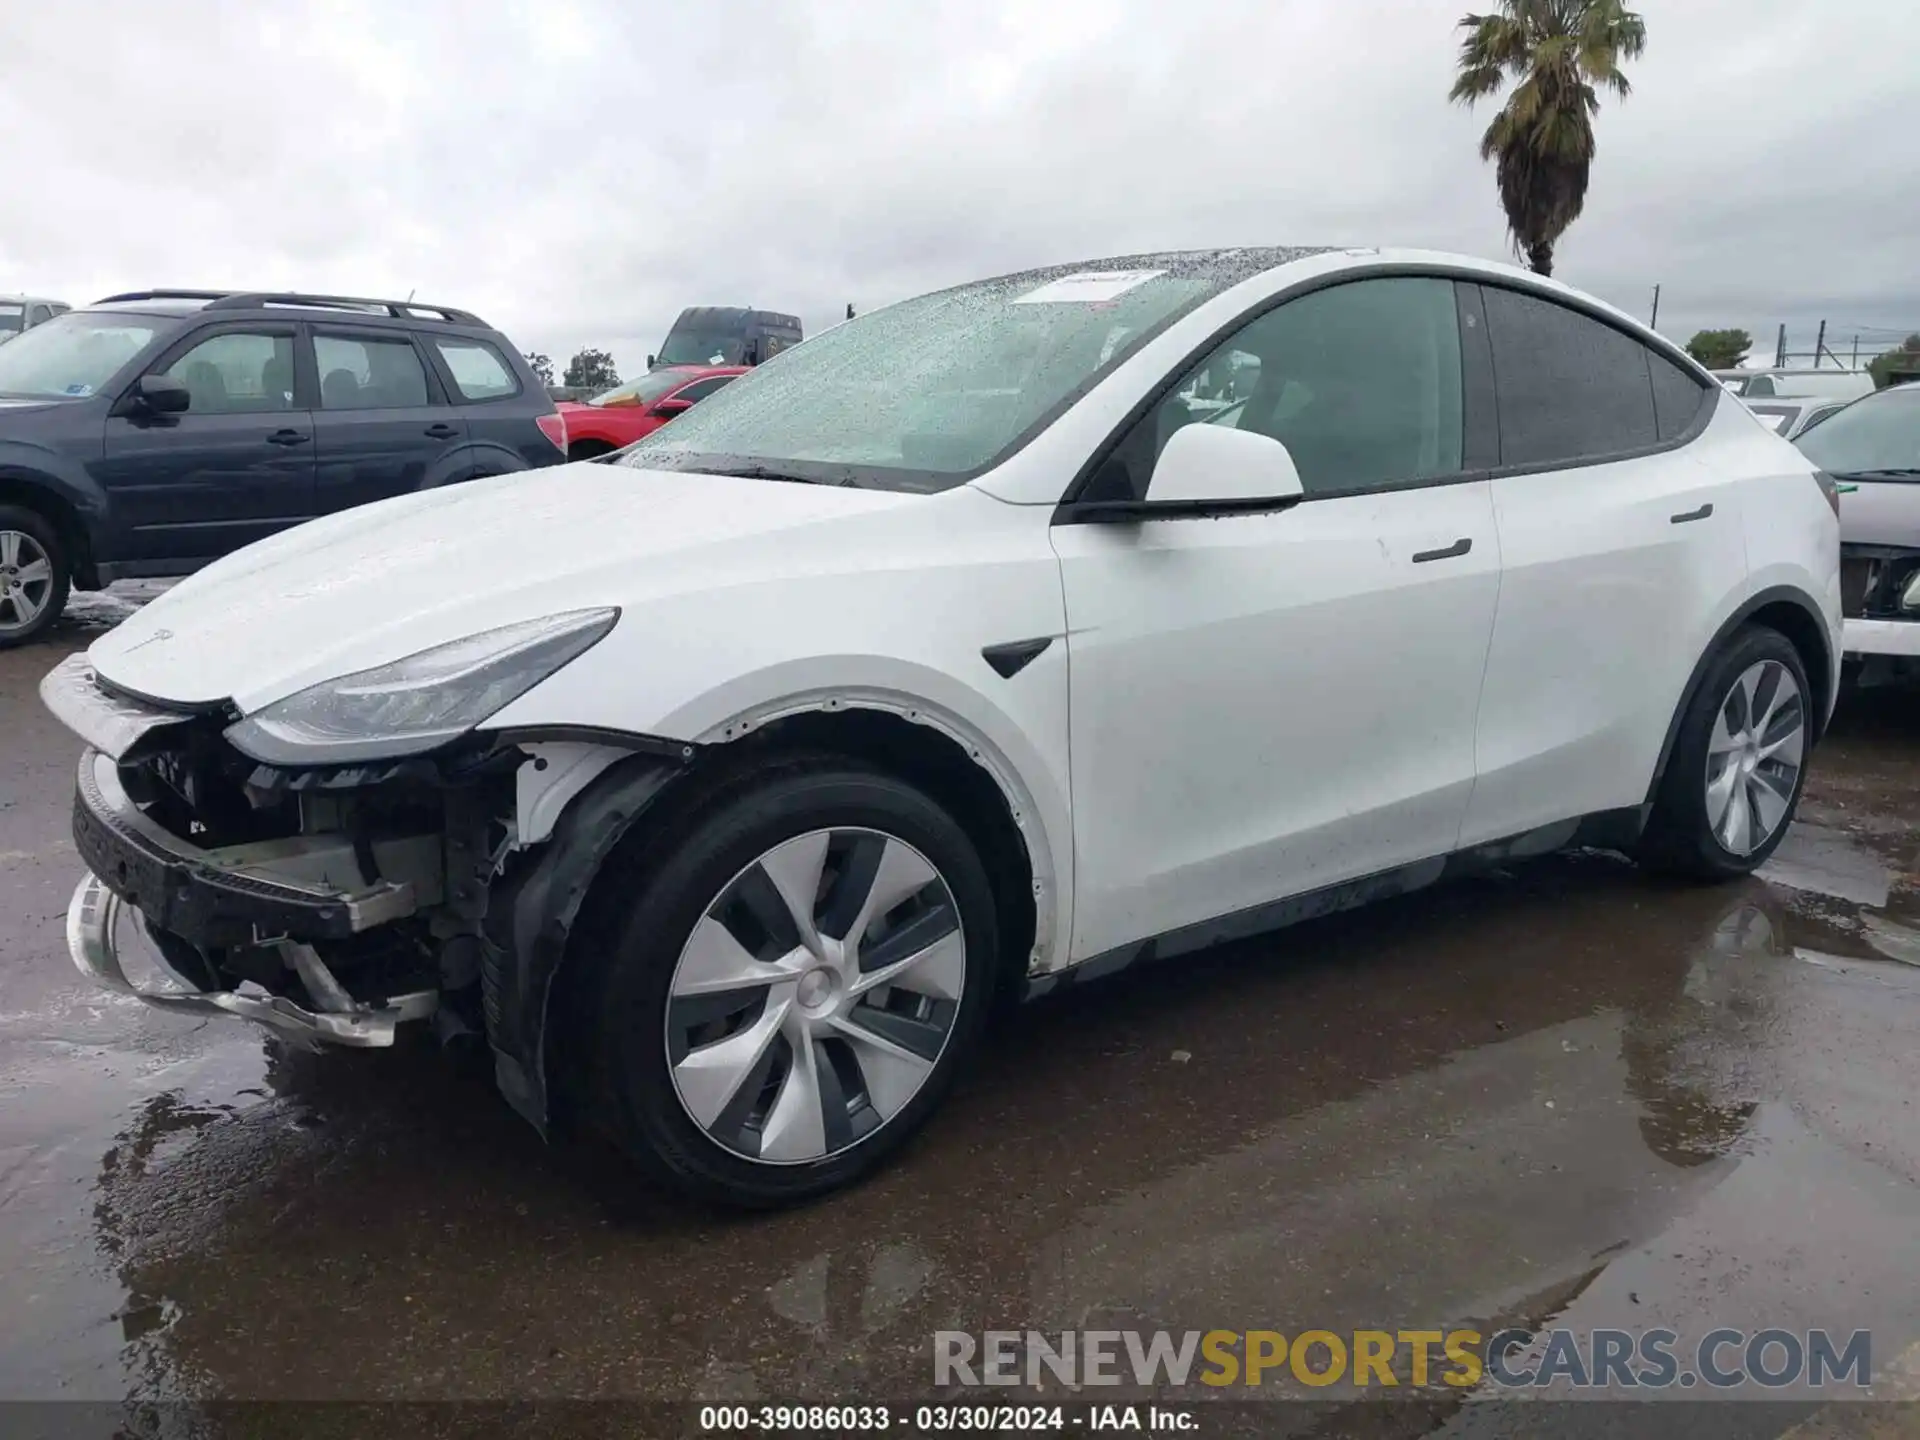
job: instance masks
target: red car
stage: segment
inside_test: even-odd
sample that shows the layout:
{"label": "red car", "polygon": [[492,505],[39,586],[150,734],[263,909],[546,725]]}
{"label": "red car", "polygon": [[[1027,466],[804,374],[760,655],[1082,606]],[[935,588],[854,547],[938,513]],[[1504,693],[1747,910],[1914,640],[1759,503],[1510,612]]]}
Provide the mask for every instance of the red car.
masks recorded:
{"label": "red car", "polygon": [[568,459],[579,461],[620,449],[642,438],[749,369],[743,366],[683,366],[659,368],[583,402],[561,402],[556,406],[565,423]]}

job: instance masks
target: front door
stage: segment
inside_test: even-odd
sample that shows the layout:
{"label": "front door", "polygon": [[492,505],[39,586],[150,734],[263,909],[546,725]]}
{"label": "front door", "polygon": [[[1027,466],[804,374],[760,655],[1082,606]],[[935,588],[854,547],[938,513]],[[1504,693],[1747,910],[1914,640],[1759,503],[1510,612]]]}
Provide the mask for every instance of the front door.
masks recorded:
{"label": "front door", "polygon": [[1113,525],[1058,524],[1052,534],[1062,564],[1068,622],[1076,894],[1073,959],[1447,852],[1455,846],[1474,782],[1474,729],[1500,577],[1490,482],[1463,479],[1463,410],[1458,323],[1451,283],[1434,278],[1357,281],[1297,298],[1255,320],[1194,367],[1119,443],[1094,483],[1139,495],[1164,440],[1183,423],[1217,423],[1258,430],[1286,442],[1300,471],[1306,500],[1282,513]]}
{"label": "front door", "polygon": [[150,371],[184,382],[190,394],[190,409],[179,415],[114,416],[106,421],[102,460],[94,472],[109,497],[125,538],[116,559],[190,565],[220,556],[314,515],[314,426],[297,381],[293,326],[242,324],[196,333],[169,352]]}

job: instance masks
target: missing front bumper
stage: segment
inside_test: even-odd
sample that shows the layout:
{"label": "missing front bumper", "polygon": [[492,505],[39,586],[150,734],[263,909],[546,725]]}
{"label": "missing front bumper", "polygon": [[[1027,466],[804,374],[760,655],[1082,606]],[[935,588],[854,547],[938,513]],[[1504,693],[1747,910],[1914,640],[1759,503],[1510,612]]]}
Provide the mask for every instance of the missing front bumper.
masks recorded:
{"label": "missing front bumper", "polygon": [[435,990],[392,996],[382,1005],[356,1004],[349,999],[311,948],[288,941],[289,960],[309,990],[332,994],[348,1008],[312,1011],[282,996],[224,991],[201,991],[160,961],[168,976],[181,987],[176,990],[152,990],[137,988],[126,976],[118,953],[117,928],[125,903],[89,871],[76,889],[68,910],[66,931],[70,958],[82,974],[105,989],[133,996],[156,1008],[180,1014],[233,1016],[258,1023],[284,1036],[306,1044],[372,1048],[392,1046],[399,1024],[433,1015],[439,1000]]}

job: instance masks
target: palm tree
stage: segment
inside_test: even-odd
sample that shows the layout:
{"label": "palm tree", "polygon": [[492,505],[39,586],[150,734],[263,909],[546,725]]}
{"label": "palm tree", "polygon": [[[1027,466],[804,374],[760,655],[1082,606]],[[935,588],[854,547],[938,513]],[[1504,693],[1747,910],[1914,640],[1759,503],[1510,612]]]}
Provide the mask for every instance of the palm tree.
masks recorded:
{"label": "palm tree", "polygon": [[1482,136],[1481,158],[1496,160],[1498,184],[1515,250],[1541,275],[1551,274],[1554,245],[1582,211],[1595,147],[1592,119],[1599,111],[1599,87],[1625,98],[1631,89],[1620,65],[1643,54],[1646,28],[1640,15],[1624,8],[1622,0],[1499,0],[1495,14],[1467,14],[1458,24],[1466,33],[1449,99],[1469,106],[1498,92],[1509,79],[1514,87]]}

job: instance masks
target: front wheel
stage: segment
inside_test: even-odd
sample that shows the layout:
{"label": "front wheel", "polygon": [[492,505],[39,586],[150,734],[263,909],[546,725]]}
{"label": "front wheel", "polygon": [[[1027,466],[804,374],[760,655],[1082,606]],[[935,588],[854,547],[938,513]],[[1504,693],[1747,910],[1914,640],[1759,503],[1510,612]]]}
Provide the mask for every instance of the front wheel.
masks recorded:
{"label": "front wheel", "polygon": [[57,621],[65,607],[71,585],[68,561],[56,528],[37,512],[20,506],[0,505],[0,649],[21,645],[36,639]]}
{"label": "front wheel", "polygon": [[1715,659],[1686,712],[1641,846],[1641,858],[1658,868],[1703,879],[1733,878],[1755,871],[1782,841],[1803,789],[1815,702],[1799,654],[1784,635],[1756,624],[1739,631]]}
{"label": "front wheel", "polygon": [[599,960],[597,1081],[590,1089],[608,1129],[643,1166],[694,1197],[748,1209],[790,1204],[844,1185],[876,1165],[926,1122],[979,1040],[996,971],[996,915],[987,874],[966,832],[932,799],[899,780],[835,759],[785,764],[742,779],[701,807],[696,820],[634,861],[639,890]]}

